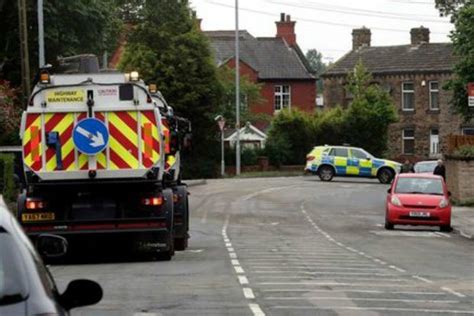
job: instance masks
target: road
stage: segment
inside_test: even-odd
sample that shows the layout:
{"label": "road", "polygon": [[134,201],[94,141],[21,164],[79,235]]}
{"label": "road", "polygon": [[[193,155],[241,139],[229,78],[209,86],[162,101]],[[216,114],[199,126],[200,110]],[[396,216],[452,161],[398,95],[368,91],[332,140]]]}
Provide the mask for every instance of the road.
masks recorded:
{"label": "road", "polygon": [[92,278],[104,287],[104,299],[96,306],[75,310],[74,315],[365,315],[474,315],[474,243],[458,235],[441,233],[437,229],[407,228],[388,232],[383,228],[386,187],[372,180],[335,179],[332,183],[323,183],[312,177],[212,180],[205,185],[191,188],[192,219],[190,249],[179,254],[170,262],[142,261],[120,255],[113,259],[108,255],[95,255],[86,262],[52,266],[51,269],[61,291],[73,278]]}

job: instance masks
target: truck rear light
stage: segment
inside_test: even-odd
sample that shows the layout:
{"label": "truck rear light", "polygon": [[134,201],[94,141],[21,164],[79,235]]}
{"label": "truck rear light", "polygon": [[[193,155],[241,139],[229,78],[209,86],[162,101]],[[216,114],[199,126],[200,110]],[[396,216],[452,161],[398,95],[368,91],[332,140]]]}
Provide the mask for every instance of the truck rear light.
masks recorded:
{"label": "truck rear light", "polygon": [[39,80],[41,84],[50,84],[51,80],[50,81],[50,76],[47,70],[42,70],[40,73],[40,80]]}
{"label": "truck rear light", "polygon": [[29,210],[41,210],[45,208],[45,202],[41,200],[37,199],[35,199],[27,198],[25,204],[25,208]]}
{"label": "truck rear light", "polygon": [[149,198],[143,198],[141,201],[142,205],[149,206],[159,206],[163,204],[163,198],[161,197],[151,197]]}
{"label": "truck rear light", "polygon": [[312,161],[316,158],[314,156],[308,155],[306,158],[307,161]]}

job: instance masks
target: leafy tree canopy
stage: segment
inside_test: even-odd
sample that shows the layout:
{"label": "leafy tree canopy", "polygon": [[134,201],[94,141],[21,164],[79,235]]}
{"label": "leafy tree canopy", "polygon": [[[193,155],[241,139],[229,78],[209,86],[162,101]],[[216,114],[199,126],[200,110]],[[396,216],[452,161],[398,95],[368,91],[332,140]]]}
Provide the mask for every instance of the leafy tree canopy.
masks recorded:
{"label": "leafy tree canopy", "polygon": [[437,0],[436,4],[442,15],[450,15],[455,26],[455,30],[451,33],[451,37],[453,44],[454,53],[458,57],[458,61],[454,68],[454,79],[450,80],[446,87],[453,92],[451,103],[456,112],[460,113],[467,122],[474,117],[474,111],[468,107],[467,84],[474,81],[474,2],[471,0]]}
{"label": "leafy tree canopy", "polygon": [[205,170],[212,172],[213,156],[217,154],[214,149],[218,148],[215,144],[216,125],[213,119],[217,113],[222,99],[222,86],[218,79],[216,67],[212,57],[208,40],[196,26],[196,21],[187,1],[148,0],[137,13],[144,18],[138,22],[135,28],[128,37],[128,42],[118,68],[125,71],[138,70],[145,82],[154,82],[177,113],[190,119],[193,125],[193,150],[190,157],[185,158],[186,163],[206,163],[210,166],[193,166],[188,168],[187,176],[191,176],[188,170],[193,169],[193,176],[210,176],[210,174],[196,174]]}
{"label": "leafy tree canopy", "polygon": [[[318,76],[320,76],[327,69],[327,65],[323,62],[323,58],[322,53],[319,52],[315,49],[309,49],[306,54],[306,58],[308,61],[314,73]],[[323,83],[322,79],[318,79],[317,82],[317,91],[319,92],[323,91]]]}

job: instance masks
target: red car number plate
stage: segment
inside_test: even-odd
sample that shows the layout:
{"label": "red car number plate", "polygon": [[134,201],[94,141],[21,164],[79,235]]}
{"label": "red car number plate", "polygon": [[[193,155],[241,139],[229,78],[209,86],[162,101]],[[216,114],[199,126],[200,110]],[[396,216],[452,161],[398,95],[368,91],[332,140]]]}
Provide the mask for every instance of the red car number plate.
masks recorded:
{"label": "red car number plate", "polygon": [[409,213],[410,215],[410,217],[421,217],[423,218],[430,217],[430,213],[428,212],[424,212],[414,211]]}

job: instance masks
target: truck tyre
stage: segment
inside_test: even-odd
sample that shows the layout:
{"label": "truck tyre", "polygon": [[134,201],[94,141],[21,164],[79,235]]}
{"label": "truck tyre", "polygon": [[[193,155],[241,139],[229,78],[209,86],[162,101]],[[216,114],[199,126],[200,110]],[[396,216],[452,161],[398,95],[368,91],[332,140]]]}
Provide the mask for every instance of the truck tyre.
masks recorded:
{"label": "truck tyre", "polygon": [[182,228],[180,231],[179,235],[175,236],[175,241],[174,239],[175,246],[175,250],[180,251],[184,251],[188,246],[188,242],[189,234],[188,236],[189,224],[189,212],[188,195],[187,186],[179,186],[177,192],[181,196],[180,203],[180,209],[182,212]]}
{"label": "truck tyre", "polygon": [[391,223],[387,221],[385,223],[385,229],[388,230],[393,230],[394,228],[394,224]]}
{"label": "truck tyre", "polygon": [[394,173],[391,169],[387,168],[383,168],[377,173],[377,177],[380,183],[385,184],[390,184],[392,181],[394,177]]}
{"label": "truck tyre", "polygon": [[324,165],[319,168],[318,173],[319,177],[321,181],[331,181],[333,178],[335,173],[333,167],[332,167],[328,165]]}
{"label": "truck tyre", "polygon": [[166,189],[163,191],[164,203],[164,208],[166,213],[167,223],[167,227],[169,231],[168,240],[168,250],[164,251],[159,254],[159,258],[163,260],[168,261],[173,257],[175,253],[174,236],[174,222],[173,224],[174,212],[173,191],[170,189]]}
{"label": "truck tyre", "polygon": [[449,225],[441,225],[440,227],[440,231],[443,232],[452,232],[453,229],[452,229],[451,225],[447,224]]}

